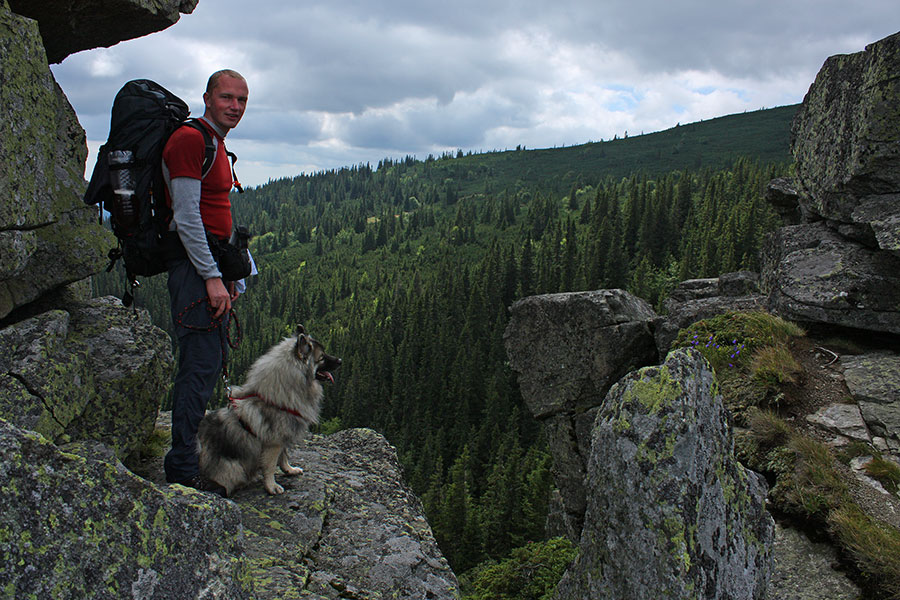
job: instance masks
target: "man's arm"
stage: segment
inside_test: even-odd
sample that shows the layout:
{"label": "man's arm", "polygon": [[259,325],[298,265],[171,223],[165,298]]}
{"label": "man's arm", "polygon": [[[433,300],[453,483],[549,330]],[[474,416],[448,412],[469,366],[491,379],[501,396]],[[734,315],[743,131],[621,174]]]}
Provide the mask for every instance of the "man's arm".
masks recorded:
{"label": "man's arm", "polygon": [[210,303],[216,310],[216,318],[231,308],[232,294],[226,289],[216,264],[210,252],[199,209],[201,186],[201,180],[188,177],[177,177],[170,181],[170,192],[172,199],[173,220],[176,230],[190,260],[198,274],[204,279]]}

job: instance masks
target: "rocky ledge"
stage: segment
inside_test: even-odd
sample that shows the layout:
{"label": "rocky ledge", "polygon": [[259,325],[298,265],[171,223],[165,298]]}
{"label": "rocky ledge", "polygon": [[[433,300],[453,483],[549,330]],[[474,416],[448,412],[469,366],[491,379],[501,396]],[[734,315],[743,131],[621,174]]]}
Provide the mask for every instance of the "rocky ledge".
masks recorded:
{"label": "rocky ledge", "polygon": [[366,429],[345,430],[330,436],[314,436],[290,452],[293,464],[304,467],[304,473],[295,477],[278,476],[286,494],[272,497],[256,482],[227,499],[163,482],[159,460],[142,463],[151,470],[142,478],[124,468],[109,448],[97,442],[81,442],[58,447],[39,435],[0,421],[1,481],[0,500],[5,508],[0,518],[0,548],[5,564],[18,566],[0,573],[0,587],[13,597],[182,599],[187,598],[255,599],[314,598],[458,598],[458,582],[437,547],[419,501],[404,484],[395,451],[381,435]]}

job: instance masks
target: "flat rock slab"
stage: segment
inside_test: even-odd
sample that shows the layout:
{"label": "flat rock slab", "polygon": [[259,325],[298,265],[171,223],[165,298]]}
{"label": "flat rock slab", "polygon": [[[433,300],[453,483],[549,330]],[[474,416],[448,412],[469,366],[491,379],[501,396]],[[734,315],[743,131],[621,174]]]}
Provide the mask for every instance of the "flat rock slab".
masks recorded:
{"label": "flat rock slab", "polygon": [[824,429],[851,439],[871,443],[871,437],[858,405],[852,404],[835,404],[830,406],[824,407],[815,413],[807,416],[807,421]]}
{"label": "flat rock slab", "polygon": [[[285,493],[274,497],[265,492],[260,479],[235,492],[230,501],[241,509],[244,535],[244,568],[257,600],[277,600],[293,598],[391,598],[417,600],[425,598],[448,599],[459,598],[457,579],[438,548],[418,498],[405,485],[395,450],[382,435],[368,429],[349,429],[327,436],[313,435],[289,452],[291,463],[305,470],[293,478],[276,471],[276,479],[285,489]],[[142,475],[165,486],[159,458],[144,465]],[[161,413],[157,426],[164,429],[169,426],[170,413]]]}
{"label": "flat rock slab", "polygon": [[886,353],[842,357],[841,361],[844,371],[844,378],[851,393],[859,404],[862,416],[870,430],[879,436],[894,440],[900,439],[900,355]]}
{"label": "flat rock slab", "polygon": [[783,600],[855,600],[860,597],[861,590],[848,579],[846,575],[832,568],[839,561],[836,552],[829,544],[813,542],[802,531],[776,525],[774,548],[774,567],[768,590],[768,598]]}

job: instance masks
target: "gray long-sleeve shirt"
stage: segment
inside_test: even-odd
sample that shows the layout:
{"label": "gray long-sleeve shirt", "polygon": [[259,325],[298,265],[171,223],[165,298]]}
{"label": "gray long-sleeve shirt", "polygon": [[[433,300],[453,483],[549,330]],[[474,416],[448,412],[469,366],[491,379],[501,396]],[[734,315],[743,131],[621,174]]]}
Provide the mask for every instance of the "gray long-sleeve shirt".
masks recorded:
{"label": "gray long-sleeve shirt", "polygon": [[[209,249],[205,230],[200,211],[200,204],[202,180],[188,177],[178,177],[170,180],[168,168],[163,160],[162,170],[172,201],[173,218],[169,230],[177,232],[189,258],[199,275],[205,280],[222,276]],[[221,137],[222,133],[216,125],[203,118]],[[215,154],[212,161],[215,162]]]}

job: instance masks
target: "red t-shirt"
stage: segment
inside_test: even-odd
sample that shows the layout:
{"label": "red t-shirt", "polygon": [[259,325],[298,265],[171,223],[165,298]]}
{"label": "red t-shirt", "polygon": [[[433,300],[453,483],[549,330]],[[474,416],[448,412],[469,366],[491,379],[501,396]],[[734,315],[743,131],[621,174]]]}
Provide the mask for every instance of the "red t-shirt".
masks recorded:
{"label": "red t-shirt", "polygon": [[[200,122],[210,132],[217,144],[217,151],[213,165],[205,178],[201,178],[205,149],[203,134],[191,127],[182,126],[170,136],[163,151],[163,158],[169,171],[170,178],[187,177],[195,179],[202,179],[201,187],[200,212],[202,222],[208,231],[220,239],[227,239],[232,235],[232,220],[229,194],[233,185],[231,167],[222,138],[207,124],[201,120]],[[171,207],[171,199],[167,190],[167,201]]]}

